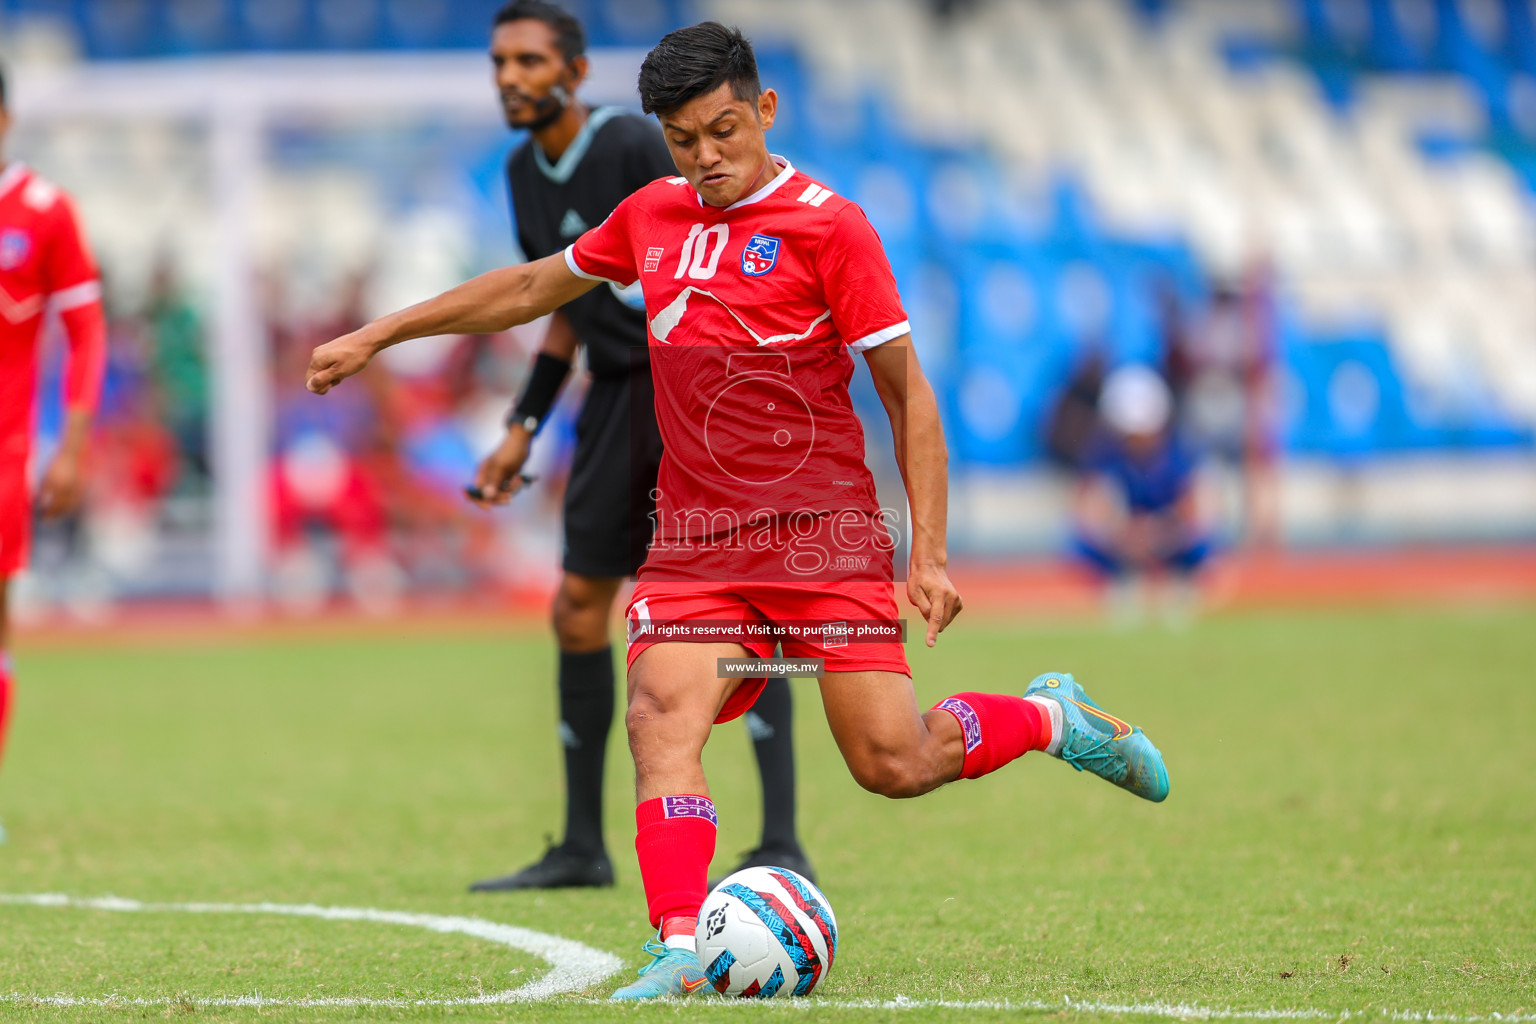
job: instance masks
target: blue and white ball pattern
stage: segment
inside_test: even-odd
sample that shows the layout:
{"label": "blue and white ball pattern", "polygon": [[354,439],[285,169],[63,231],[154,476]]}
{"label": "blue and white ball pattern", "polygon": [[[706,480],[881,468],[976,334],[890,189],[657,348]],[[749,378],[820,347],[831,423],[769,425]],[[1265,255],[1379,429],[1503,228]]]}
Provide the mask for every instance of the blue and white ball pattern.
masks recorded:
{"label": "blue and white ball pattern", "polygon": [[753,867],[729,875],[708,896],[701,909],[696,933],[699,956],[711,985],[723,995],[749,998],[810,994],[829,974],[837,951],[837,927],[834,914],[824,895],[808,879],[786,868]]}

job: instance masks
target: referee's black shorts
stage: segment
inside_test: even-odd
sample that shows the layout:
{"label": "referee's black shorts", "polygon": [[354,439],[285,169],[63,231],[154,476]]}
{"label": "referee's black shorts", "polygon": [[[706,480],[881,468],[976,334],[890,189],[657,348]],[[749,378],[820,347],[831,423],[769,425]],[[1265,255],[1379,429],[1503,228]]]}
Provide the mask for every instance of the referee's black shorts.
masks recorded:
{"label": "referee's black shorts", "polygon": [[593,577],[633,576],[644,562],[652,531],[653,496],[663,446],[654,413],[654,388],[649,366],[642,366],[623,376],[594,376],[576,423],[576,444],[564,502],[564,546],[562,566],[566,572]]}

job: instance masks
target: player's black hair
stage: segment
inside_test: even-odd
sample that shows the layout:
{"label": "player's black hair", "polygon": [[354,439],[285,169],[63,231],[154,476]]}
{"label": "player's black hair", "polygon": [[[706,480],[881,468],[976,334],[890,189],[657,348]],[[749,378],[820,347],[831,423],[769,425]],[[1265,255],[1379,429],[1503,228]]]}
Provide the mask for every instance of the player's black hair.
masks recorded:
{"label": "player's black hair", "polygon": [[584,31],[580,21],[568,11],[545,0],[510,0],[499,9],[493,19],[493,29],[500,25],[521,20],[536,20],[545,23],[556,33],[557,44],[567,63],[585,54],[586,42]]}
{"label": "player's black hair", "polygon": [[4,70],[3,66],[0,66],[0,107],[4,107],[6,100],[6,94]]}
{"label": "player's black hair", "polygon": [[712,91],[724,83],[729,83],[734,97],[740,100],[756,100],[761,91],[757,64],[751,43],[739,30],[711,21],[674,31],[664,36],[643,60],[638,81],[642,109],[647,113],[668,114],[694,98]]}

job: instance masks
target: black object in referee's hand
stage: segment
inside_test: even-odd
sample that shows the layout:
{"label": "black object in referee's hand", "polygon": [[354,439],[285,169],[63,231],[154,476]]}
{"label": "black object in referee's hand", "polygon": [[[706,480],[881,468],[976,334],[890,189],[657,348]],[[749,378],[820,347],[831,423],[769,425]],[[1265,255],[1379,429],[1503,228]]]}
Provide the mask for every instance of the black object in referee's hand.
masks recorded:
{"label": "black object in referee's hand", "polygon": [[[481,489],[478,485],[473,484],[464,486],[464,492],[470,499],[478,501],[483,500],[487,500]],[[535,482],[539,476],[525,473],[520,473],[518,477],[524,487]]]}

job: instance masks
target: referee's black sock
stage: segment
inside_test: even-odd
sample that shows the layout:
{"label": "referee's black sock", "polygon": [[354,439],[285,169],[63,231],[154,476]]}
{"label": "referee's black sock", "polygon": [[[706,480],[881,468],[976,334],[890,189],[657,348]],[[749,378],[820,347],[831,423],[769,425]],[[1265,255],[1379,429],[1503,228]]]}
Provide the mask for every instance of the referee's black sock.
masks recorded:
{"label": "referee's black sock", "polygon": [[764,817],[761,846],[765,848],[800,850],[796,821],[796,794],[791,692],[788,680],[772,677],[747,717],[762,781]]}
{"label": "referee's black sock", "polygon": [[605,852],[602,820],[604,767],[607,740],[615,707],[615,681],[611,647],[606,646],[599,650],[582,653],[560,652],[558,682],[561,721],[560,736],[564,750],[567,788],[567,807],[565,845],[573,850],[596,855]]}

